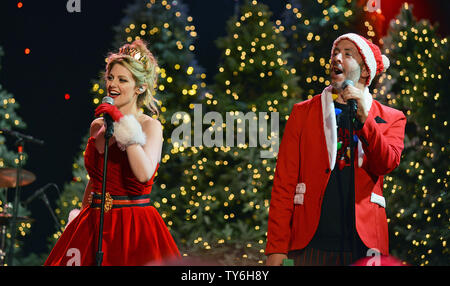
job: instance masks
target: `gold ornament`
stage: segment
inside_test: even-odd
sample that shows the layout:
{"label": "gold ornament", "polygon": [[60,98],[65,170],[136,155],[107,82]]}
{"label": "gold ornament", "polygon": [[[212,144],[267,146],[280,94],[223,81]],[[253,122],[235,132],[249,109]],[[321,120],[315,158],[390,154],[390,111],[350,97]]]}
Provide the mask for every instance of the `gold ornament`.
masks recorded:
{"label": "gold ornament", "polygon": [[104,209],[105,213],[112,209],[113,205],[113,199],[109,193],[107,192],[105,196],[105,202]]}

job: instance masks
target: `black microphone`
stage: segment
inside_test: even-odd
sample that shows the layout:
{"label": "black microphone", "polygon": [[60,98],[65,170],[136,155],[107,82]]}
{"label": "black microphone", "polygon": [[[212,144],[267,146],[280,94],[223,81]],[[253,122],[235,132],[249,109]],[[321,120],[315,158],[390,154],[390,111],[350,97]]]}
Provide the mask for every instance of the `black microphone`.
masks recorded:
{"label": "black microphone", "polygon": [[[105,113],[103,116],[106,126],[105,137],[109,138],[113,136],[114,130],[113,121],[110,115]],[[106,103],[112,105],[114,105],[114,99],[108,96],[106,96],[102,99],[102,103]]]}
{"label": "black microphone", "polygon": [[37,197],[39,196],[47,190],[50,186],[54,186],[58,191],[59,192],[58,186],[53,183],[50,183],[46,185],[35,191],[33,195],[28,198],[24,203],[24,205],[27,205]]}
{"label": "black microphone", "polygon": [[[356,114],[357,108],[357,103],[355,99],[349,99],[347,101],[349,105],[351,110]],[[344,90],[349,86],[354,86],[354,84],[352,80],[345,79],[341,86],[342,90]]]}

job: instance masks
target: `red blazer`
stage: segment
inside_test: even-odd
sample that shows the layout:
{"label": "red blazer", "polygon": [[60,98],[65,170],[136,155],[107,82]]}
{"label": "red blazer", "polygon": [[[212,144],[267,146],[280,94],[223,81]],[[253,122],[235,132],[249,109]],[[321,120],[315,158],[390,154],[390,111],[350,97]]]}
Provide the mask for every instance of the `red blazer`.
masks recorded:
{"label": "red blazer", "polygon": [[[309,100],[295,104],[286,125],[279,150],[270,203],[266,255],[302,249],[308,245],[316,231],[319,221],[323,196],[332,170],[335,166],[337,133],[334,104],[331,98],[331,87],[327,87],[322,93]],[[356,228],[361,239],[367,247],[377,249],[383,254],[388,255],[388,229],[384,199],[382,195],[383,177],[399,165],[403,144],[406,119],[402,112],[383,105],[373,99],[366,87],[364,100],[368,100],[370,108],[369,115],[362,129],[356,132],[359,139],[358,146],[358,156],[355,156],[355,206]],[[300,182],[306,185],[303,204],[294,204],[295,187]]]}

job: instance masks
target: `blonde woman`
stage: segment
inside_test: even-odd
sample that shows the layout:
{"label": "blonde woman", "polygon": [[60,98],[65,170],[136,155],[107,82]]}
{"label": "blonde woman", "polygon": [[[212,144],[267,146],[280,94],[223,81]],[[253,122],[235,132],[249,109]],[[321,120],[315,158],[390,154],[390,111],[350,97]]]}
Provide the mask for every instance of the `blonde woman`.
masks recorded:
{"label": "blonde woman", "polygon": [[[114,134],[109,143],[107,183],[103,232],[103,265],[142,265],[163,263],[163,261],[181,257],[177,248],[166,226],[154,207],[150,205],[150,194],[155,174],[159,166],[162,146],[162,127],[159,121],[141,112],[141,107],[145,106],[153,113],[158,113],[153,95],[157,76],[157,62],[142,40],[122,46],[118,53],[111,53],[108,58],[105,75],[107,95],[114,99],[114,105],[103,103],[97,107],[94,115],[109,114],[114,122]],[[89,138],[85,152],[85,165],[90,177],[85,192],[80,213],[69,223],[50,254],[44,265],[95,265],[97,246],[104,159],[105,129],[104,119],[100,117],[94,120],[91,125]]]}

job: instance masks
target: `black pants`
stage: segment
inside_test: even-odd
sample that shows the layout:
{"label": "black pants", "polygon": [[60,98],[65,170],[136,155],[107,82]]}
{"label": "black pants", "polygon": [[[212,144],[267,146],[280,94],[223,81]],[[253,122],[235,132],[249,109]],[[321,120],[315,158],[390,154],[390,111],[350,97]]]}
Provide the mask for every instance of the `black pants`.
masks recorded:
{"label": "black pants", "polygon": [[294,265],[297,266],[348,266],[352,264],[358,260],[366,256],[368,248],[364,245],[359,238],[357,241],[357,251],[354,255],[351,251],[342,251],[344,252],[336,251],[328,251],[322,250],[309,246],[305,247],[304,249],[291,251],[288,254],[288,258],[294,260]]}
{"label": "black pants", "polygon": [[297,266],[342,266],[349,265],[354,262],[351,252],[335,252],[325,251],[317,249],[310,247],[306,247],[305,249],[292,251],[288,253],[288,257],[294,260],[294,265]]}

